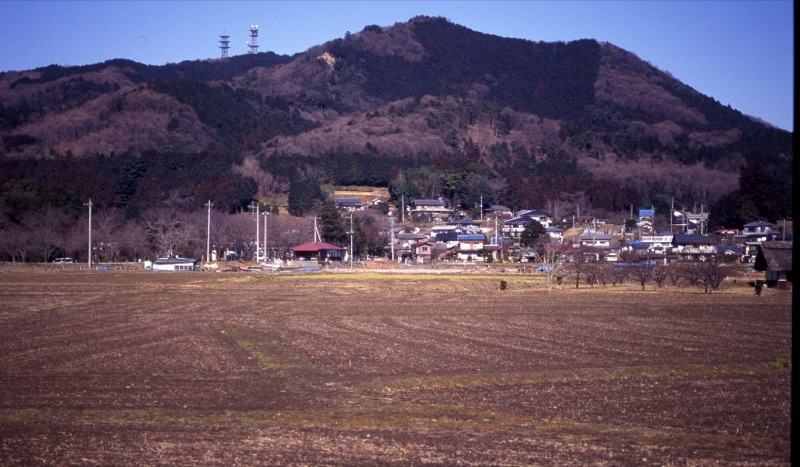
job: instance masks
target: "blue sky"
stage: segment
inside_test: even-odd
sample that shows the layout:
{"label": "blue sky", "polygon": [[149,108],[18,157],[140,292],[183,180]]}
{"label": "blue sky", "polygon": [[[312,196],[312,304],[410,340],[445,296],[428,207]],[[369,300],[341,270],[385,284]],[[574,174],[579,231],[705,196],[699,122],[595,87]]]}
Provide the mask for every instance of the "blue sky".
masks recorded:
{"label": "blue sky", "polygon": [[471,29],[494,35],[540,41],[566,41],[589,38],[612,43],[635,54],[702,93],[736,109],[786,130],[793,130],[794,40],[793,4],[791,0],[566,1],[455,1],[190,1],[5,1],[0,2],[0,39],[4,45],[0,50],[0,71],[25,70],[51,64],[86,65],[114,58],[126,58],[151,65],[219,57],[219,34],[230,34],[230,56],[246,53],[250,24],[259,25],[258,50],[290,55],[371,25],[388,26],[419,15],[440,16]]}

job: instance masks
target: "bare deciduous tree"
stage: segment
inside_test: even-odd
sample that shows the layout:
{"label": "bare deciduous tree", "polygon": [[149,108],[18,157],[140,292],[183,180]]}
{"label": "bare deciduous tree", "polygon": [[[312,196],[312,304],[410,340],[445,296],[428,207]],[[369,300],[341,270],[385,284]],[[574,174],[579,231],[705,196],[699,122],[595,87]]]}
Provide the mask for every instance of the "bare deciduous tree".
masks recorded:
{"label": "bare deciduous tree", "polygon": [[124,216],[122,210],[111,208],[100,210],[93,218],[92,234],[98,261],[105,262],[117,261],[122,246],[117,237],[116,232],[124,222]]}
{"label": "bare deciduous tree", "polygon": [[654,272],[655,265],[649,261],[645,260],[646,261],[641,261],[629,267],[629,275],[641,285],[641,289],[645,290],[646,283],[652,279]]}
{"label": "bare deciduous tree", "polygon": [[555,241],[547,235],[538,238],[536,248],[539,254],[547,279],[548,289],[552,286],[553,277],[563,277],[567,272],[564,261],[564,254],[568,251],[569,247],[561,242]]}
{"label": "bare deciduous tree", "polygon": [[661,261],[653,266],[652,280],[657,284],[658,288],[663,288],[664,284],[665,284],[668,277],[671,266],[663,264]]}
{"label": "bare deciduous tree", "polygon": [[710,293],[714,290],[718,290],[723,281],[729,274],[727,265],[719,255],[711,255],[706,257],[701,261],[695,261],[684,264],[684,270],[691,283],[694,285],[701,284],[705,293]]}
{"label": "bare deciduous tree", "polygon": [[25,262],[28,254],[31,250],[30,237],[22,227],[14,225],[10,225],[4,229],[0,238],[0,247],[8,256],[12,262]]}
{"label": "bare deciduous tree", "polygon": [[64,251],[64,235],[67,228],[73,221],[64,211],[49,207],[41,211],[32,211],[26,214],[22,220],[21,224],[27,233],[32,248],[41,255],[42,261],[48,262],[55,251]]}
{"label": "bare deciduous tree", "polygon": [[148,239],[154,247],[157,254],[175,255],[185,251],[189,247],[192,237],[192,229],[194,228],[179,216],[177,211],[169,211],[160,209],[147,212],[143,217],[144,230]]}

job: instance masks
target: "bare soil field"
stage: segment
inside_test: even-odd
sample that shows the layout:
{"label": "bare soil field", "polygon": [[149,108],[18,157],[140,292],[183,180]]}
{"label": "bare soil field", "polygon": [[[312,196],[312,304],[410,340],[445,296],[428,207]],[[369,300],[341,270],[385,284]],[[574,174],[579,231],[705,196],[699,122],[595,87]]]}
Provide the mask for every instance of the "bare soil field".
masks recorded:
{"label": "bare soil field", "polygon": [[56,271],[50,273],[0,269],[0,465],[787,465],[791,464],[791,292],[770,290],[757,297],[748,286],[731,284],[709,295],[696,288],[640,289],[638,285],[549,289],[539,277],[520,275],[272,273],[248,274]]}

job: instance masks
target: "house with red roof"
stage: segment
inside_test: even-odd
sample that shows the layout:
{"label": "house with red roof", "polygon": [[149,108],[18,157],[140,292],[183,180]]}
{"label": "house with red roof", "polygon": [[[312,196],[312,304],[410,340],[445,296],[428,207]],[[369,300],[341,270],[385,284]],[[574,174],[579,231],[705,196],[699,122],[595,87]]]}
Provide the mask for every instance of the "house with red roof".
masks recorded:
{"label": "house with red roof", "polygon": [[292,247],[292,253],[295,258],[299,260],[311,261],[315,260],[321,263],[332,261],[341,261],[343,260],[346,249],[323,241],[315,241],[311,242],[306,242]]}

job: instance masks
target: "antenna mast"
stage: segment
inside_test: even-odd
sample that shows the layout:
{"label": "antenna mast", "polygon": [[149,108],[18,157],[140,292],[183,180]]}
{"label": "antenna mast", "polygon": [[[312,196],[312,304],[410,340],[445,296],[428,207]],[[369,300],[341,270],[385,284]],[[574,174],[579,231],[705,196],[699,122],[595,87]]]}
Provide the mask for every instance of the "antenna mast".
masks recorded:
{"label": "antenna mast", "polygon": [[254,54],[258,53],[258,46],[257,42],[258,34],[258,25],[250,25],[250,41],[248,42],[249,50],[249,54]]}
{"label": "antenna mast", "polygon": [[229,45],[230,41],[229,38],[231,37],[228,35],[224,34],[219,36],[220,38],[220,44],[219,48],[221,49],[221,57],[219,58],[223,59],[228,58],[228,51],[230,47]]}

